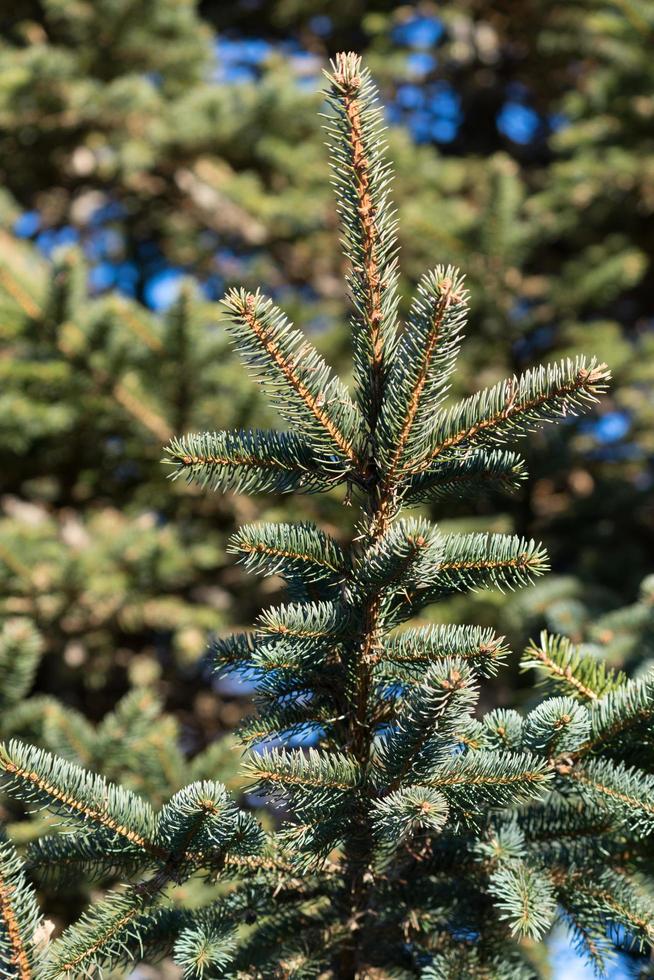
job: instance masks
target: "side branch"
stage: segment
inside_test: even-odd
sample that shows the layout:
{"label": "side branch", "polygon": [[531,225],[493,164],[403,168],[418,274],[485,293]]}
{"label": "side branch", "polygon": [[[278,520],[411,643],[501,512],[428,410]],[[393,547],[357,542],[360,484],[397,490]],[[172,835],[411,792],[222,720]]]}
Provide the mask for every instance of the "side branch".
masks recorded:
{"label": "side branch", "polygon": [[13,906],[13,900],[15,892],[15,888],[5,880],[0,870],[0,920],[4,925],[3,929],[6,933],[11,952],[8,964],[16,970],[15,976],[20,980],[32,980],[32,973],[29,955],[24,944],[16,912]]}
{"label": "side branch", "polygon": [[443,291],[435,307],[421,366],[416,376],[406,412],[406,417],[397,438],[395,446],[385,477],[385,482],[388,488],[392,487],[395,481],[396,475],[420,405],[421,397],[427,381],[433,357],[437,350],[444,318],[452,299],[453,283],[449,281],[443,287]]}
{"label": "side branch", "polygon": [[500,383],[493,388],[482,391],[442,414],[434,424],[434,447],[430,455],[412,470],[417,474],[429,468],[438,457],[450,450],[504,441],[513,436],[523,435],[537,424],[552,420],[553,412],[562,415],[574,415],[587,405],[596,401],[598,395],[604,391],[610,374],[605,364],[587,363],[583,357],[574,362],[568,361],[546,368],[540,368]]}
{"label": "side branch", "polygon": [[258,338],[289,384],[298,394],[317,421],[327,432],[341,451],[350,461],[356,470],[360,467],[360,461],[351,443],[337,427],[324,409],[318,398],[310,390],[297,374],[294,362],[284,354],[280,346],[270,334],[256,315],[256,303],[253,296],[249,296],[242,314],[245,321]]}
{"label": "side branch", "polygon": [[0,976],[20,980],[37,980],[36,969],[39,957],[35,947],[35,933],[42,921],[35,895],[25,876],[22,863],[11,842],[0,837]]}
{"label": "side branch", "polygon": [[[68,816],[91,822],[123,839],[127,843],[141,849],[158,858],[165,857],[166,852],[156,846],[155,842],[133,826],[131,827],[109,811],[110,798],[107,785],[101,777],[95,777],[79,783],[80,795],[76,796],[72,788],[68,790],[32,767],[14,761],[10,753],[15,743],[10,743],[9,750],[0,745],[0,771],[4,772],[14,786],[25,785],[26,791],[22,797],[29,799],[32,792],[39,800],[45,798],[49,804]],[[62,777],[73,778],[78,775],[78,767],[68,765],[62,768]],[[29,753],[27,758],[43,759],[46,766],[50,763],[51,757],[38,751]],[[144,812],[145,802],[138,800]],[[130,800],[124,799],[125,809]],[[98,805],[101,796],[103,803]],[[88,794],[88,799],[83,798]]]}
{"label": "side branch", "polygon": [[237,350],[262,383],[282,417],[315,451],[323,467],[342,475],[349,470],[360,475],[362,466],[355,444],[361,434],[363,418],[351,399],[346,388],[302,332],[296,329],[279,309],[259,292],[231,289],[224,298],[223,303],[231,315],[228,329],[235,339]]}

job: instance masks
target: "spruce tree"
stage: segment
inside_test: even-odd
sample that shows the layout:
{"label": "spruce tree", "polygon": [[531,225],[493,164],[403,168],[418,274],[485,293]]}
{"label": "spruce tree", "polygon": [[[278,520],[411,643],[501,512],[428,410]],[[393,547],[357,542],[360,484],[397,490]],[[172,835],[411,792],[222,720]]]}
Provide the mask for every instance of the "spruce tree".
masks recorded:
{"label": "spruce tree", "polygon": [[[223,300],[235,345],[288,426],[280,431],[242,430],[187,435],[168,446],[174,473],[217,491],[338,493],[359,512],[356,534],[340,542],[309,522],[243,525],[230,549],[253,572],[285,578],[290,601],[263,611],[253,631],[217,641],[212,654],[218,670],[245,673],[256,681],[258,716],[243,727],[253,790],[283,807],[279,828],[266,833],[252,813],[236,807],[222,786],[208,779],[190,784],[157,809],[130,790],[14,739],[0,749],[5,792],[56,813],[68,831],[43,837],[29,847],[23,865],[9,842],[0,850],[0,950],[6,975],[51,980],[172,953],[185,978],[533,978],[530,941],[542,939],[558,915],[600,972],[612,944],[646,949],[654,938],[654,907],[647,875],[651,862],[654,683],[649,676],[635,681],[603,669],[564,639],[545,636],[525,654],[525,667],[537,665],[557,688],[524,717],[504,708],[476,715],[480,682],[497,671],[507,651],[502,638],[479,626],[426,625],[420,614],[443,597],[485,586],[518,588],[545,571],[548,557],[538,543],[503,534],[445,534],[426,520],[402,511],[437,496],[458,498],[490,483],[516,488],[525,475],[521,458],[507,444],[542,423],[566,418],[592,405],[609,380],[606,366],[581,357],[526,372],[451,406],[444,403],[465,323],[467,292],[456,269],[441,266],[423,276],[404,331],[397,322],[397,246],[379,104],[369,75],[354,54],[340,54],[329,77],[328,127],[352,304],[354,396],[302,335],[264,295],[234,288]],[[45,949],[29,876],[65,879],[82,869],[105,882],[123,881]],[[201,907],[185,899],[184,883],[204,876],[208,895]]]}
{"label": "spruce tree", "polygon": [[261,400],[253,399],[229,354],[227,338],[213,327],[219,307],[202,299],[192,281],[186,281],[176,302],[161,316],[118,294],[96,296],[87,287],[89,266],[78,249],[61,250],[49,264],[25,243],[0,243],[0,342],[3,348],[0,438],[0,464],[4,472],[0,519],[0,616],[27,615],[43,633],[50,654],[47,691],[65,688],[71,702],[105,686],[90,714],[96,717],[111,704],[112,693],[124,686],[123,675],[135,683],[139,661],[153,679],[162,671],[152,652],[157,645],[171,666],[187,666],[202,656],[205,632],[226,626],[225,607],[237,603],[221,576],[226,538],[234,528],[233,501],[205,501],[180,485],[173,494],[160,463],[161,445],[176,432],[207,425],[219,413],[232,426],[262,421]]}

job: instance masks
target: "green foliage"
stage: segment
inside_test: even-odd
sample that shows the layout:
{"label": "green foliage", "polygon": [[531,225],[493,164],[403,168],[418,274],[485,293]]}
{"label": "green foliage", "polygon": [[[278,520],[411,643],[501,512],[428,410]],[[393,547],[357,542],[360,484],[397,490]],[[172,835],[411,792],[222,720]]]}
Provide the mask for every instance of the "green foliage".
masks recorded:
{"label": "green foliage", "polygon": [[280,574],[290,585],[301,586],[302,582],[315,583],[327,590],[335,591],[344,575],[346,566],[344,554],[335,540],[311,524],[270,524],[266,525],[245,525],[231,538],[229,550],[238,556],[248,570],[266,575]]}
{"label": "green foliage", "polygon": [[[2,686],[2,712],[0,716],[0,733],[3,738],[19,737],[41,745],[72,763],[90,767],[154,800],[159,801],[181,786],[187,774],[188,763],[180,747],[180,726],[175,717],[165,711],[163,703],[151,687],[137,687],[125,694],[98,724],[91,723],[81,711],[63,703],[54,697],[33,691],[34,675],[41,666],[45,643],[29,619],[15,617],[4,622],[0,635],[0,675]],[[190,764],[199,779],[218,765],[225,778],[232,781],[236,763],[227,758],[234,746],[228,736],[220,743],[214,743],[196,754]]]}
{"label": "green foliage", "polygon": [[[9,501],[0,522],[0,609],[4,617],[18,614],[29,617],[42,633],[48,653],[63,654],[79,684],[97,688],[112,669],[116,648],[127,647],[145,648],[155,629],[171,630],[171,648],[180,663],[192,661],[202,649],[202,636],[197,629],[218,629],[224,618],[212,602],[193,599],[199,568],[208,581],[209,571],[217,565],[217,543],[223,536],[186,542],[182,530],[159,526],[153,512],[131,517],[108,507],[88,514],[50,513],[43,505],[15,506]],[[79,676],[83,665],[89,673],[82,681]]]}
{"label": "green foliage", "polygon": [[591,723],[587,713],[573,698],[560,697],[550,698],[531,712],[525,722],[522,732],[522,737],[526,745],[537,751],[546,753],[551,757],[567,751],[574,751],[587,741],[590,735]]}
{"label": "green foliage", "polygon": [[[539,647],[534,646],[534,666],[554,681],[553,670],[570,666],[573,673],[579,672],[582,680],[584,672],[588,672],[590,688],[597,684],[597,693],[603,693],[612,682],[613,674],[607,667],[622,667],[631,672],[646,672],[654,656],[654,610],[653,595],[654,579],[648,575],[641,583],[637,600],[626,605],[618,603],[615,596],[571,577],[553,577],[539,585],[517,605],[514,616],[530,629],[545,625],[548,633],[565,632],[572,641],[553,638],[550,633],[547,639],[542,639]],[[558,665],[545,663],[543,656],[560,658]]]}
{"label": "green foliage", "polygon": [[[239,426],[247,425],[256,411],[249,396],[218,369],[224,354],[226,338],[211,327],[218,308],[200,300],[195,287],[186,282],[177,301],[162,318],[117,295],[93,296],[87,288],[88,265],[76,251],[58,252],[51,267],[26,247],[0,242],[0,280],[5,289],[2,348],[13,368],[3,376],[0,454],[9,474],[0,517],[0,607],[4,616],[28,615],[42,632],[49,652],[63,656],[69,667],[68,689],[99,689],[113,672],[129,672],[139,659],[152,680],[160,671],[152,647],[163,640],[179,666],[195,662],[203,651],[205,631],[223,627],[231,595],[215,579],[223,565],[225,540],[233,528],[232,513],[219,505],[203,509],[181,483],[172,493],[161,466],[161,443],[186,425],[207,425],[218,415]],[[191,513],[200,518],[197,527],[188,524]]]}
{"label": "green foliage", "polygon": [[[427,264],[454,262],[465,270],[471,295],[471,336],[453,382],[457,397],[523,371],[538,357],[564,359],[589,345],[616,370],[619,382],[604,409],[622,413],[629,430],[597,454],[587,430],[573,423],[529,444],[530,481],[518,503],[502,499],[505,524],[520,535],[547,539],[554,567],[584,567],[584,580],[613,585],[623,602],[646,570],[652,521],[646,498],[651,474],[651,306],[651,148],[648,131],[648,29],[652,16],[642,1],[620,17],[608,2],[533,4],[519,21],[498,16],[492,4],[458,0],[419,8],[443,23],[432,68],[417,68],[403,39],[412,14],[407,6],[331,4],[331,34],[318,35],[315,3],[279,2],[258,13],[213,3],[202,4],[203,23],[191,6],[137,0],[123,20],[120,5],[101,5],[31,4],[24,20],[10,21],[3,44],[2,158],[14,162],[3,170],[3,184],[15,198],[7,201],[6,228],[23,208],[38,210],[45,235],[71,224],[87,246],[99,207],[128,204],[107,222],[117,262],[135,263],[140,271],[134,289],[141,300],[148,271],[140,246],[155,242],[173,265],[185,267],[202,280],[215,272],[229,284],[260,284],[299,321],[318,328],[313,340],[338,363],[344,348],[345,290],[339,288],[327,167],[310,79],[322,56],[355,42],[367,47],[370,62],[402,121],[385,132],[400,174],[392,193],[402,222],[402,274],[396,290],[404,313]],[[189,427],[260,425],[263,419],[229,419],[237,379],[230,374],[230,394],[205,417],[183,420],[184,389],[193,401],[202,379],[223,354],[189,362],[179,354],[202,350],[199,336],[190,344],[169,345],[150,373],[152,405],[177,434]],[[416,85],[416,94],[451,86],[459,100],[461,125],[453,143],[415,143],[407,125],[432,110],[402,112],[402,97]],[[209,63],[214,25],[221,31],[266,39],[271,44],[252,81],[230,84],[219,40],[220,84],[211,84]],[[62,385],[48,403],[36,384],[17,410],[11,438],[22,441],[44,410],[69,421],[84,372],[76,373],[77,385]],[[532,140],[523,146],[497,127],[499,115],[517,85],[540,122]],[[16,295],[34,299],[37,258],[32,254],[26,278],[2,278],[3,324],[16,317]],[[302,85],[297,84],[295,61],[280,53],[279,38],[287,32],[311,51]],[[144,428],[124,453],[127,460],[150,458],[152,442]],[[38,366],[47,384],[67,370],[64,357]],[[52,453],[32,439],[43,474],[52,472]],[[128,337],[138,304],[127,303],[119,331]],[[237,596],[234,620],[246,622],[252,610]],[[18,250],[9,233],[2,240],[3,257]],[[104,442],[104,428],[93,426],[95,453]],[[471,509],[486,516],[488,503],[474,496]],[[141,479],[142,500],[151,499],[153,486]],[[346,164],[334,177],[353,183]],[[106,345],[100,335],[95,356],[102,362]],[[604,562],[607,546],[621,559]],[[33,485],[20,490],[32,500]]]}
{"label": "green foliage", "polygon": [[82,769],[43,751],[13,740],[1,749],[0,766],[5,776],[8,791],[20,789],[21,797],[28,805],[47,806],[64,819],[96,822],[106,833],[103,841],[109,850],[118,845],[119,839],[128,852],[133,848],[137,849],[153,832],[154,816],[148,803],[127,789],[107,783],[103,777],[90,775]]}
{"label": "green foliage", "polygon": [[[5,778],[4,788],[29,804],[45,806],[62,818],[67,832],[41,838],[28,849],[27,864],[37,875],[69,877],[82,873],[103,879],[125,875],[138,880],[122,890],[115,891],[85,914],[66,934],[49,948],[47,962],[36,976],[53,979],[107,963],[118,965],[149,948],[155,956],[165,949],[173,929],[180,929],[180,913],[166,897],[167,887],[187,880],[201,868],[215,875],[230,860],[247,864],[261,854],[265,841],[257,822],[230,801],[223,786],[209,781],[193,783],[176,793],[156,815],[148,803],[132,793],[59,758],[13,741],[3,747],[0,765]],[[16,893],[29,911],[33,897],[28,885],[18,882]],[[30,947],[32,934],[20,925],[20,937]],[[17,875],[16,867],[8,860],[7,875]]]}
{"label": "green foliage", "polygon": [[418,294],[410,313],[406,329],[401,338],[389,377],[380,417],[380,455],[391,472],[413,469],[433,447],[434,418],[448,389],[448,383],[455,366],[467,311],[467,295],[455,269],[440,267],[423,278],[418,287]]}
{"label": "green foliage", "polygon": [[456,657],[470,663],[479,676],[491,676],[508,652],[503,637],[497,637],[492,630],[474,626],[459,626],[441,625],[409,629],[393,634],[386,639],[382,659],[391,671],[398,666],[415,672],[416,678],[421,675],[430,662],[439,661],[447,657]]}
{"label": "green foliage", "polygon": [[293,328],[281,311],[258,293],[248,293],[244,289],[228,292],[223,301],[231,317],[229,324],[237,349],[244,361],[262,381],[264,387],[283,420],[309,445],[319,470],[339,475],[358,465],[358,452],[355,443],[360,430],[360,419],[346,389],[301,332]]}
{"label": "green foliage", "polygon": [[449,812],[449,805],[446,797],[438,791],[425,786],[414,788],[408,787],[391,792],[382,799],[375,801],[374,830],[377,838],[394,851],[405,840],[422,828],[438,832],[445,826]]}
{"label": "green foliage", "polygon": [[420,685],[415,685],[407,695],[396,714],[395,728],[379,749],[380,780],[389,784],[391,793],[403,783],[425,782],[439,768],[439,763],[446,761],[450,751],[444,748],[458,729],[464,725],[466,718],[477,699],[474,677],[468,666],[459,661],[446,659],[442,663],[429,667]]}
{"label": "green foliage", "polygon": [[192,980],[202,980],[216,972],[223,971],[233,961],[235,950],[235,937],[228,927],[222,930],[217,925],[207,929],[200,927],[189,927],[183,931],[175,945],[175,959],[183,971],[183,976]]}
{"label": "green foliage", "polygon": [[347,282],[354,313],[351,321],[354,370],[359,403],[370,429],[374,430],[380,410],[384,383],[389,372],[397,325],[397,251],[397,221],[388,195],[393,173],[386,159],[381,110],[376,90],[367,69],[360,70],[353,60],[338,58],[332,65],[332,72],[326,76],[330,83],[326,101],[331,110],[326,127],[330,142],[332,182],[337,192],[337,207],[343,231],[344,254],[349,263]]}
{"label": "green foliage", "polygon": [[[496,533],[445,533],[425,520],[399,516],[413,480],[444,462],[468,475],[471,449],[488,468],[497,464],[495,444],[587,408],[605,390],[606,366],[579,358],[526,372],[451,407],[435,408],[444,393],[440,372],[451,370],[461,326],[459,273],[439,270],[425,280],[411,323],[427,340],[427,350],[395,335],[393,222],[370,80],[354,54],[340,54],[334,64],[329,93],[344,180],[337,183],[355,310],[355,402],[320,355],[259,292],[231,291],[226,300],[239,353],[256,372],[293,434],[188,436],[168,446],[177,470],[220,488],[271,489],[268,468],[301,471],[299,456],[311,460],[310,488],[341,486],[360,509],[357,529],[340,543],[308,524],[247,526],[233,538],[233,549],[256,571],[288,578],[293,600],[261,613],[255,632],[216,643],[217,667],[249,672],[262,713],[245,737],[271,743],[250,751],[245,767],[253,790],[283,808],[280,825],[267,832],[212,779],[189,784],[160,806],[42,749],[12,740],[1,749],[0,764],[5,792],[22,802],[47,807],[65,823],[66,835],[42,838],[34,848],[34,869],[75,863],[102,879],[125,878],[49,946],[43,980],[109,968],[171,952],[187,976],[280,977],[534,977],[520,939],[544,937],[560,909],[601,969],[600,943],[623,933],[643,952],[654,940],[652,902],[639,880],[647,877],[653,827],[651,758],[641,749],[654,709],[651,681],[596,674],[562,642],[544,640],[546,666],[575,689],[537,703],[525,716],[502,710],[477,718],[478,680],[506,650],[494,633],[466,626],[396,628],[439,600],[474,589],[523,586],[547,568],[545,549],[526,536]],[[185,901],[183,887],[198,878],[208,889],[199,909]],[[315,744],[305,751],[284,737],[309,731]],[[389,296],[380,296],[379,268],[386,262]],[[421,672],[392,673],[407,660]],[[282,488],[307,488],[300,476]],[[575,860],[565,857],[573,839]]]}
{"label": "green foliage", "polygon": [[513,452],[498,450],[489,452],[467,454],[464,458],[449,463],[445,462],[436,465],[413,477],[405,493],[405,503],[418,503],[445,497],[459,498],[487,492],[494,489],[509,491],[518,489],[526,476],[525,464],[519,455]]}
{"label": "green foliage", "polygon": [[603,391],[609,375],[605,365],[599,365],[580,356],[575,362],[567,361],[534,369],[474,395],[459,405],[444,411],[432,421],[434,436],[432,447],[420,469],[425,469],[440,454],[451,455],[453,451],[487,445],[525,434],[543,421],[555,421],[557,416],[565,417],[575,413],[596,400],[596,396]]}
{"label": "green foliage", "polygon": [[0,840],[0,972],[3,977],[14,977],[20,980],[29,980],[34,974],[39,965],[39,952],[36,937],[41,921],[40,911],[34,894],[25,874],[24,867],[13,846],[4,836]]}
{"label": "green foliage", "polygon": [[259,432],[255,430],[216,433],[192,434],[172,441],[168,449],[170,460],[176,467],[174,475],[184,474],[188,480],[194,480],[202,487],[208,486],[214,490],[234,490],[239,492],[260,491],[286,492],[303,489],[325,489],[331,481],[319,472],[313,455],[309,447],[292,433]]}
{"label": "green foliage", "polygon": [[523,669],[536,668],[550,684],[570,695],[584,701],[593,701],[624,683],[625,677],[608,669],[605,662],[591,655],[584,655],[567,637],[555,636],[542,632],[539,644],[533,643],[525,652],[522,662]]}
{"label": "green foliage", "polygon": [[35,673],[41,657],[43,643],[41,637],[30,622],[24,619],[15,618],[4,622],[0,636],[0,709],[6,718],[8,712],[24,698],[31,689]]}
{"label": "green foliage", "polygon": [[[218,308],[200,298],[198,287],[186,280],[168,312],[159,317],[118,294],[98,296],[89,284],[90,264],[77,249],[57,250],[51,263],[5,232],[0,238],[0,303],[2,310],[2,417],[0,451],[5,478],[0,517],[0,737],[20,738],[101,774],[158,805],[190,780],[221,777],[234,789],[237,764],[229,737],[219,750],[214,741],[236,722],[219,695],[205,694],[205,717],[195,712],[200,675],[198,664],[208,633],[224,628],[234,598],[221,577],[225,543],[233,528],[233,511],[220,505],[207,507],[179,484],[173,491],[161,466],[161,443],[189,424],[208,425],[217,414],[236,426],[248,425],[257,410],[248,392],[229,380],[225,337],[211,327]],[[95,869],[80,856],[69,882],[68,916],[85,900]],[[3,818],[27,841],[43,830],[43,817],[23,825],[24,807],[3,801]],[[47,866],[42,874],[48,889],[53,878]]]}
{"label": "green foliage", "polygon": [[114,893],[96,905],[68,930],[65,942],[55,941],[51,947],[49,961],[43,973],[44,980],[73,976],[81,970],[100,968],[106,961],[116,966],[127,965],[136,957],[151,955],[156,956],[166,941],[166,932],[175,921],[176,915],[156,904],[156,888],[148,887],[139,890],[134,889]]}
{"label": "green foliage", "polygon": [[500,866],[490,877],[490,892],[496,899],[500,917],[510,923],[512,935],[527,935],[534,939],[540,939],[552,925],[556,911],[556,896],[551,882],[545,874],[539,873],[522,862],[519,861]]}

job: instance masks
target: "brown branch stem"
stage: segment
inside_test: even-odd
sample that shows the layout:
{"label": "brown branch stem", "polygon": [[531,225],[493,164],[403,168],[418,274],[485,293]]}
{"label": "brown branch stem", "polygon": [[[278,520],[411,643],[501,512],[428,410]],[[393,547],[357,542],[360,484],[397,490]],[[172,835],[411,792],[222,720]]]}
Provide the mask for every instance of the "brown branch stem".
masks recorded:
{"label": "brown branch stem", "polygon": [[13,905],[12,896],[15,889],[0,877],[0,919],[4,922],[12,952],[11,962],[17,971],[15,975],[18,980],[31,980],[33,975],[28,953],[24,946],[18,921]]}

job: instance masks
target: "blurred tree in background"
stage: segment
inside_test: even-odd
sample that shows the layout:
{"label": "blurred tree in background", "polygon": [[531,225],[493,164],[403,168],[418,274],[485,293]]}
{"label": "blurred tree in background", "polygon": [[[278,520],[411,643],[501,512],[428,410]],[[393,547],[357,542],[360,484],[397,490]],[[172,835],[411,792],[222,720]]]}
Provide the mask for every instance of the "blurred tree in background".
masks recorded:
{"label": "blurred tree in background", "polygon": [[[528,441],[529,482],[517,499],[481,497],[460,513],[431,509],[446,528],[509,530],[545,541],[556,572],[529,607],[494,593],[478,597],[478,620],[506,631],[516,650],[544,624],[595,643],[587,630],[601,615],[636,602],[654,544],[653,468],[654,294],[654,96],[654,10],[648,0],[529,0],[520,6],[484,0],[405,4],[304,0],[220,2],[179,0],[30,0],[2,13],[0,51],[0,375],[0,615],[28,619],[40,632],[45,653],[35,673],[35,692],[75,708],[95,726],[136,687],[166,707],[175,741],[192,756],[235,725],[243,709],[235,687],[207,694],[200,665],[208,633],[251,620],[275,582],[254,588],[225,557],[224,545],[236,519],[276,518],[276,498],[207,497],[167,480],[160,447],[174,432],[269,424],[256,388],[242,379],[227,347],[217,302],[228,285],[260,285],[309,330],[320,351],[341,368],[347,346],[347,310],[334,241],[338,233],[319,119],[321,70],[335,50],[352,47],[365,55],[389,105],[389,142],[396,165],[405,299],[424,267],[451,261],[466,269],[473,300],[469,338],[454,394],[464,394],[537,362],[590,348],[613,368],[615,385],[594,421],[572,421]],[[338,534],[352,518],[337,499],[302,501],[307,516]],[[492,696],[508,705],[517,692],[497,689]],[[639,599],[651,626],[648,591]],[[454,600],[445,611],[455,620],[461,615]],[[61,750],[41,728],[36,737]]]}

